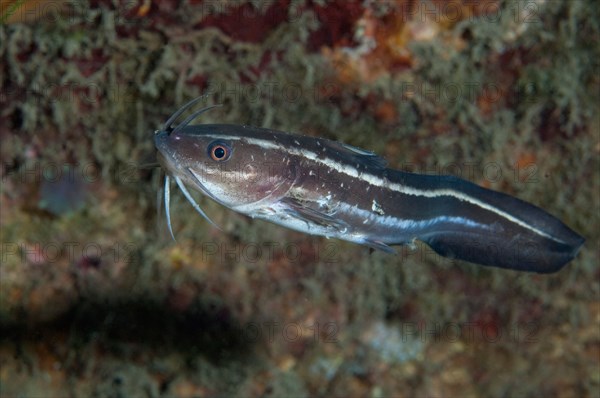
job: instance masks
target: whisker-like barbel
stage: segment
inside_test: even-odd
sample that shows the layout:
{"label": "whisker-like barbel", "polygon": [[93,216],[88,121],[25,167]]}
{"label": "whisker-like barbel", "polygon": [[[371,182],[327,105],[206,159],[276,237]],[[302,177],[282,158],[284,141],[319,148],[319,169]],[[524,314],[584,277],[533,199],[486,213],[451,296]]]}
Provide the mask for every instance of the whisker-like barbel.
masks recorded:
{"label": "whisker-like barbel", "polygon": [[172,131],[172,133],[176,133],[180,131],[182,129],[187,126],[195,119],[203,113],[214,108],[223,106],[221,104],[217,104],[207,107],[203,108],[195,112],[187,118]]}
{"label": "whisker-like barbel", "polygon": [[195,201],[184,185],[179,177],[174,177],[175,180],[178,186],[183,193],[186,198],[198,213],[212,225],[216,228],[220,230],[222,230],[219,226],[210,219]]}
{"label": "whisker-like barbel", "polygon": [[162,132],[163,131],[169,131],[169,133],[172,129],[172,125],[175,120],[188,109],[198,102],[204,98],[204,96],[200,96],[192,100],[185,104],[178,110],[170,116],[163,126]]}
{"label": "whisker-like barbel", "polygon": [[164,200],[165,210],[168,228],[172,238],[176,241],[172,228],[171,220],[170,215],[170,180],[169,176],[165,176],[164,185]]}
{"label": "whisker-like barbel", "polygon": [[[424,242],[441,255],[480,264],[518,270],[545,273],[557,271],[576,256],[584,242],[583,238],[556,218],[538,207],[505,194],[483,188],[456,177],[413,174],[387,168],[385,160],[371,152],[334,141],[241,125],[188,125],[198,116],[214,106],[196,111],[173,129],[172,125],[179,116],[200,100],[195,98],[176,112],[154,136],[160,162],[196,210],[214,225],[190,195],[185,186],[190,186],[232,210],[310,234],[346,240],[388,252],[395,252],[389,245],[410,244],[418,239]],[[164,190],[168,224],[172,234],[169,212],[169,180],[167,176]]]}

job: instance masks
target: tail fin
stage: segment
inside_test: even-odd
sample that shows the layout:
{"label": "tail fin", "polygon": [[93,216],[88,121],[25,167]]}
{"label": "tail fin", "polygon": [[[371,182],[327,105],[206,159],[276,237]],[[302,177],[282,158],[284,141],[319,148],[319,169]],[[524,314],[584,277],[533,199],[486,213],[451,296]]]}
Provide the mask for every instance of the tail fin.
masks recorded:
{"label": "tail fin", "polygon": [[419,235],[419,239],[425,242],[440,255],[480,264],[510,269],[542,273],[556,272],[577,255],[585,239],[553,216],[536,206],[505,194],[485,189],[467,181],[453,177],[417,176],[402,175],[403,182],[416,188],[434,192],[431,202],[434,214],[447,216],[448,221],[439,223]]}
{"label": "tail fin", "polygon": [[464,231],[460,232],[448,230],[430,234],[423,239],[434,251],[443,256],[467,261],[479,264],[524,271],[543,273],[551,273],[559,270],[576,256],[584,240],[583,238],[572,244],[561,243],[545,238],[520,235],[510,236],[504,233],[491,234],[487,231]]}

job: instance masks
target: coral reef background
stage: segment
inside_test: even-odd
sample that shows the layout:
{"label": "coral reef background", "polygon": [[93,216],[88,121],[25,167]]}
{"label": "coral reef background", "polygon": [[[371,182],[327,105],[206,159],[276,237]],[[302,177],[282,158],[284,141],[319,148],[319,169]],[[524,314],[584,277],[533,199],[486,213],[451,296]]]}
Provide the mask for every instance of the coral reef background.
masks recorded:
{"label": "coral reef background", "polygon": [[[181,396],[598,396],[600,392],[600,207],[600,12],[595,1],[307,1],[92,0],[88,1],[7,1],[0,6],[0,396]],[[347,243],[312,237],[242,217],[198,195],[203,208],[225,231],[212,229],[177,192],[172,195],[172,214],[178,242],[172,242],[156,206],[161,170],[143,166],[154,161],[153,133],[183,102],[206,93],[204,104],[223,103],[197,122],[250,124],[334,139],[377,152],[395,168],[416,172],[453,174],[535,203],[557,216],[588,239],[578,258],[555,275],[538,275],[488,268],[441,258],[424,245],[400,249],[396,257]]]}

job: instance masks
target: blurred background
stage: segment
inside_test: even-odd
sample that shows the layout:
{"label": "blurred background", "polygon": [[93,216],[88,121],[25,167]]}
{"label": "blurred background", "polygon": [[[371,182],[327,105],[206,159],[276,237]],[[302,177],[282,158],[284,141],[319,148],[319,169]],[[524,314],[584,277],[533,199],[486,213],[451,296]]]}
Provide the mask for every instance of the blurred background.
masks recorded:
{"label": "blurred background", "polygon": [[[0,396],[191,397],[236,396],[596,396],[600,395],[599,206],[600,13],[595,1],[520,1],[310,1],[92,0],[88,1],[2,1],[0,9]],[[334,139],[379,153],[394,168],[428,174],[452,174],[532,202],[558,217],[588,240],[577,258],[556,274],[540,275],[490,268],[441,258],[424,245],[400,249],[397,257],[352,244],[309,236],[239,215],[197,194],[200,205],[224,230],[218,231],[198,216],[180,192],[171,192],[171,213],[177,242],[172,241],[156,205],[162,170],[145,166],[156,161],[152,133],[186,101],[206,94],[200,105],[223,104],[195,122],[245,124]]]}

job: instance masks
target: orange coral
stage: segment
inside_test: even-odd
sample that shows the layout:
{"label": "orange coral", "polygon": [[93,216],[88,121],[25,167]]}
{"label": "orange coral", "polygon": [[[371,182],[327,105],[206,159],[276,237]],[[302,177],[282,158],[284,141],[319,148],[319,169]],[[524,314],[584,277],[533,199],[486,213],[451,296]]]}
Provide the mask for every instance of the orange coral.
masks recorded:
{"label": "orange coral", "polygon": [[[357,45],[353,47],[334,46],[322,48],[322,53],[330,59],[341,83],[358,82],[371,82],[386,73],[394,73],[412,67],[414,61],[409,46],[411,42],[433,40],[441,31],[450,29],[458,22],[476,16],[497,12],[497,1],[491,0],[473,3],[465,0],[445,2],[440,1],[416,2],[404,0],[398,0],[390,5],[391,11],[382,16],[376,16],[371,8],[365,8],[362,15],[354,25],[354,37]],[[462,41],[455,41],[452,45],[460,46]]]}

